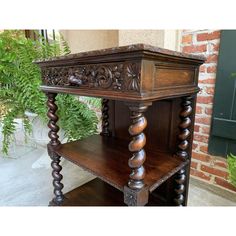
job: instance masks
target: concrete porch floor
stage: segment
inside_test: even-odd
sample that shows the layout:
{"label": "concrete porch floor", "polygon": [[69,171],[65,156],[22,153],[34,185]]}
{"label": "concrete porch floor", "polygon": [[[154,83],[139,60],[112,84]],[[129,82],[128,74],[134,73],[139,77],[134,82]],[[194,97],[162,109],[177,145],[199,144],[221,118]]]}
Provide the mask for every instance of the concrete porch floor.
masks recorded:
{"label": "concrete porch floor", "polygon": [[[31,150],[23,156],[17,159],[13,159],[0,157],[0,206],[47,206],[52,197],[52,184],[51,169],[47,167],[33,168],[34,164],[45,151],[42,149],[34,149]],[[207,186],[195,180],[191,180],[190,182],[188,206],[236,206],[236,194],[225,193],[226,191],[219,189],[216,190],[210,186]],[[64,177],[63,181],[64,187],[64,192],[67,192],[81,185],[94,178],[92,175],[84,171],[80,168],[69,162],[64,160],[62,164],[63,168],[62,173]]]}

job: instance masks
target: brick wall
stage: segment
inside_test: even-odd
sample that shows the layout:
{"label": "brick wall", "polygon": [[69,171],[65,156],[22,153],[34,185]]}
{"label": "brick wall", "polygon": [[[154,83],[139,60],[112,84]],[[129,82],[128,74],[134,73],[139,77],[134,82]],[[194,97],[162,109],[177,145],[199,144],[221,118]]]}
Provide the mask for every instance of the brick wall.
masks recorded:
{"label": "brick wall", "polygon": [[199,82],[200,91],[197,97],[196,116],[195,121],[194,136],[192,157],[191,172],[192,177],[199,179],[230,191],[236,192],[236,188],[229,183],[228,180],[227,166],[226,159],[221,157],[212,156],[208,154],[208,143],[210,130],[213,102],[215,84],[217,64],[218,55],[220,40],[220,30],[184,30],[182,33],[181,50],[184,52],[199,55],[204,55],[207,59],[205,64],[200,67]]}

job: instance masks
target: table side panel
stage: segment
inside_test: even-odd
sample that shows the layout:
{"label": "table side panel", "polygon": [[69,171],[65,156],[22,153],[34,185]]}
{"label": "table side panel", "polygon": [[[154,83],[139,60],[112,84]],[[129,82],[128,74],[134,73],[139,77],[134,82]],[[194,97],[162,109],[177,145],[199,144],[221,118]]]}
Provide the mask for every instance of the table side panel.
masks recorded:
{"label": "table side panel", "polygon": [[198,89],[197,85],[198,83],[198,73],[199,67],[195,65],[182,64],[180,61],[179,63],[156,61],[144,60],[142,61],[141,86],[141,90],[143,93],[152,91],[152,93],[157,95],[164,92],[171,94],[175,94],[175,92],[181,88],[190,89]]}

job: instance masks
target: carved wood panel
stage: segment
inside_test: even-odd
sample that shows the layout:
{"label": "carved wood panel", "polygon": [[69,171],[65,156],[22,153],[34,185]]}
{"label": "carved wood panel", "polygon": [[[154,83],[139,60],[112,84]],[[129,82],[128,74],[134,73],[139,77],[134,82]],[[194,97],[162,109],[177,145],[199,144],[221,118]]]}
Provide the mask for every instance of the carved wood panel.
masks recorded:
{"label": "carved wood panel", "polygon": [[66,86],[86,88],[101,89],[106,89],[116,91],[125,91],[140,92],[140,75],[141,67],[139,62],[117,62],[115,63],[92,64],[86,65],[82,65],[66,67],[42,67],[42,77],[43,85],[52,86]]}

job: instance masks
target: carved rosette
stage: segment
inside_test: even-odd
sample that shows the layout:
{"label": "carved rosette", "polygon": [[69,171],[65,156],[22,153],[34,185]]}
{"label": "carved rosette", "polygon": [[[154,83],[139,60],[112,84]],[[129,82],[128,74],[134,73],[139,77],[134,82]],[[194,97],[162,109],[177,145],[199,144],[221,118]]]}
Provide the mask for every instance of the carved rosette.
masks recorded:
{"label": "carved rosette", "polygon": [[116,91],[123,91],[140,92],[140,72],[141,68],[139,62],[121,62],[119,63],[113,63],[85,65],[81,65],[70,67],[42,67],[42,77],[43,85],[52,86],[66,86],[86,88],[87,87],[95,89],[106,89]]}
{"label": "carved rosette", "polygon": [[48,98],[47,105],[49,109],[47,115],[49,119],[48,126],[50,130],[48,135],[50,139],[50,141],[48,145],[48,153],[50,157],[52,160],[51,165],[53,170],[52,173],[53,178],[54,194],[55,196],[52,203],[49,204],[52,205],[60,205],[63,201],[64,197],[62,192],[63,186],[62,182],[61,181],[63,177],[60,173],[62,169],[61,165],[60,164],[60,156],[54,152],[54,148],[60,144],[59,138],[58,134],[59,128],[57,125],[58,117],[56,114],[56,112],[58,108],[56,104],[55,105],[55,100],[56,94],[50,93],[47,94]]}
{"label": "carved rosette", "polygon": [[136,63],[132,63],[127,65],[127,90],[130,91],[140,91],[140,75],[139,73],[140,69],[138,64]]}
{"label": "carved rosette", "polygon": [[[189,128],[191,125],[191,121],[190,117],[192,112],[191,101],[192,98],[189,95],[188,97],[184,97],[181,104],[182,108],[180,115],[181,121],[179,125],[180,132],[178,136],[179,141],[178,150],[176,154],[178,156],[187,160],[189,156],[188,151],[189,144],[188,139],[189,138],[191,133],[190,132]],[[184,199],[185,185],[186,178],[185,169],[182,169],[176,174],[175,179],[175,189],[176,196],[174,199],[175,204],[178,206],[183,206]]]}
{"label": "carved rosette", "polygon": [[149,193],[148,188],[136,189],[131,189],[130,187],[126,186],[124,186],[124,203],[128,205],[129,206],[143,206],[147,204],[148,202]]}
{"label": "carved rosette", "polygon": [[137,202],[137,194],[134,190],[130,189],[127,188],[125,192],[124,193],[124,203],[125,203],[129,206],[134,206],[138,205]]}
{"label": "carved rosette", "polygon": [[129,128],[129,132],[132,137],[132,141],[129,144],[129,149],[132,153],[133,151],[133,156],[129,159],[128,164],[131,169],[131,171],[130,178],[128,182],[128,186],[132,189],[141,189],[144,185],[145,170],[143,164],[145,162],[146,156],[145,150],[142,148],[145,146],[146,142],[146,137],[143,131],[146,127],[147,125],[147,121],[143,114],[146,111],[147,107],[146,105],[138,104],[133,104],[135,105],[130,105],[129,108],[131,111],[131,119],[132,123]]}
{"label": "carved rosette", "polygon": [[109,116],[108,112],[109,108],[108,104],[109,100],[107,99],[102,99],[102,130],[101,135],[104,136],[110,136],[109,125]]}

